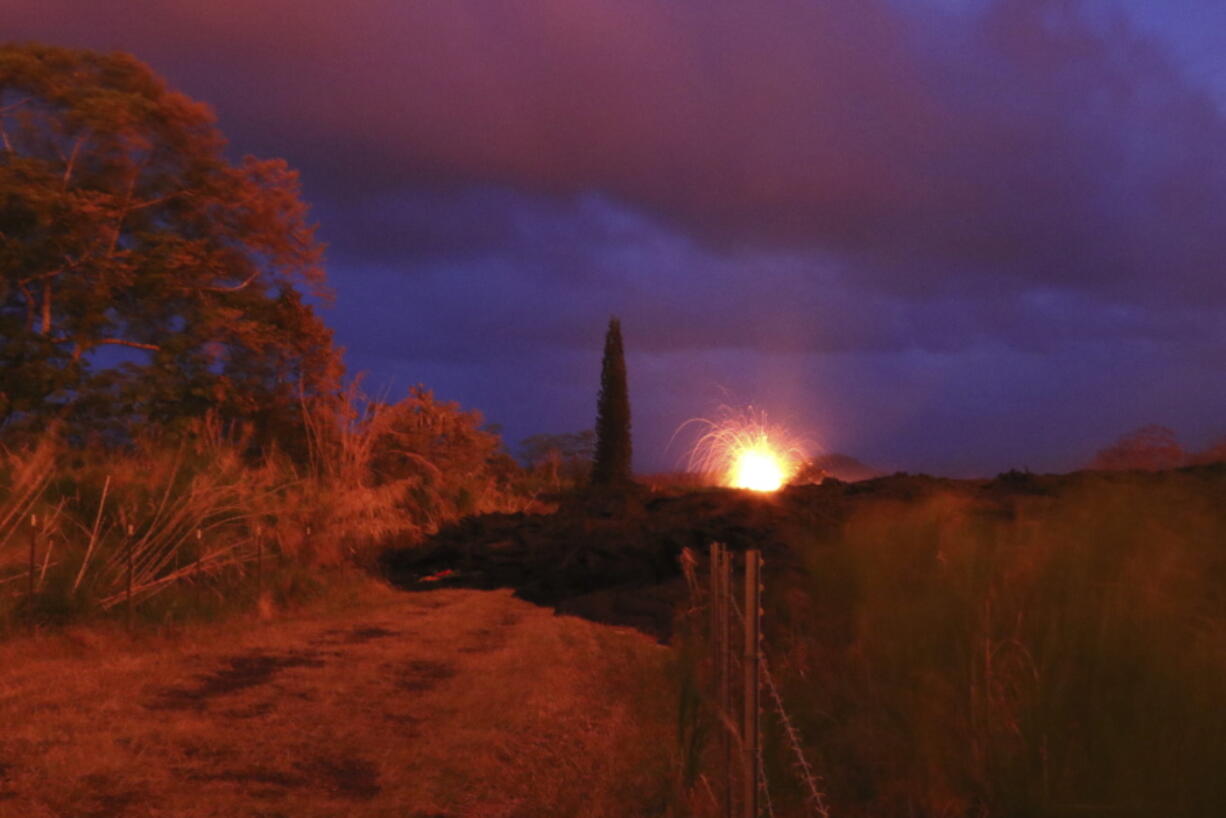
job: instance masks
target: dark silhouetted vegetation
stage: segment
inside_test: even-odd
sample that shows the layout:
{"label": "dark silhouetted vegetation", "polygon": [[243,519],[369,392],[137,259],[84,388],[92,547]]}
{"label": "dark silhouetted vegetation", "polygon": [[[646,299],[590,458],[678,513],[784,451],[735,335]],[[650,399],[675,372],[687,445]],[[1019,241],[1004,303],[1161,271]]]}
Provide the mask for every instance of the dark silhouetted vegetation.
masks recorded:
{"label": "dark silhouetted vegetation", "polygon": [[592,429],[574,433],[534,435],[521,441],[521,457],[525,464],[540,479],[547,490],[556,491],[574,488],[582,485],[591,477],[595,444],[595,433]]}
{"label": "dark silhouetted vegetation", "polygon": [[611,317],[606,334],[596,424],[596,448],[591,482],[596,485],[613,485],[629,482],[632,478],[631,420],[623,345],[619,320]]}

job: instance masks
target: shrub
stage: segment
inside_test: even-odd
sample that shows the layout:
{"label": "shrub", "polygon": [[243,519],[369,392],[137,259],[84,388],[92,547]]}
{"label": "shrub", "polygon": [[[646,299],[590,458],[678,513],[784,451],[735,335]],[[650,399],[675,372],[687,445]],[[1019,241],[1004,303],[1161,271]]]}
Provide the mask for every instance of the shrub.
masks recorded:
{"label": "shrub", "polygon": [[[413,542],[463,514],[522,510],[532,503],[522,473],[503,451],[498,436],[482,429],[479,415],[439,401],[421,387],[393,406],[364,400],[355,388],[343,396],[317,396],[301,402],[309,444],[304,462],[273,449],[256,456],[244,436],[230,434],[210,415],[175,439],[163,431],[121,447],[71,446],[50,431],[35,443],[0,453],[0,620],[50,624],[124,609],[129,581],[138,612],[145,616],[212,615],[226,609],[250,604],[258,592],[284,601],[316,591],[304,578],[325,569],[365,562],[376,549],[396,539]],[[35,596],[27,591],[29,541],[36,536]]]}

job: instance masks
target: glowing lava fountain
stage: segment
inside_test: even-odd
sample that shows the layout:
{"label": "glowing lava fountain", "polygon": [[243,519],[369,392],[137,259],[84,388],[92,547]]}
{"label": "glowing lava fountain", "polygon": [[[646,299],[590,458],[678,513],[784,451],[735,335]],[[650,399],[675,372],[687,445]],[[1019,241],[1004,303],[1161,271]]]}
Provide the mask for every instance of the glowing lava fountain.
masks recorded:
{"label": "glowing lava fountain", "polygon": [[783,427],[769,425],[765,412],[757,412],[751,407],[741,412],[725,408],[722,420],[695,419],[686,422],[699,424],[706,429],[694,446],[689,459],[689,470],[714,474],[720,483],[729,487],[771,492],[783,487],[799,471],[805,460],[805,454],[799,441]]}

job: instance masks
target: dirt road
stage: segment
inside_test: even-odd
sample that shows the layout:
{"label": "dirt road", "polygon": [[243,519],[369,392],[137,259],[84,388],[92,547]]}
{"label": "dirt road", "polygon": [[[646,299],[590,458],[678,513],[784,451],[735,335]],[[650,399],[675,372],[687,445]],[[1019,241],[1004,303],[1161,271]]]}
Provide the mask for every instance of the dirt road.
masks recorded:
{"label": "dirt road", "polygon": [[505,591],[443,590],[413,594],[381,590],[355,609],[307,614],[279,621],[208,626],[171,636],[127,638],[84,634],[25,640],[0,647],[0,816],[394,816],[404,818],[476,816],[628,816],[661,814],[671,785],[674,724],[667,651],[639,633],[563,616],[516,599]]}

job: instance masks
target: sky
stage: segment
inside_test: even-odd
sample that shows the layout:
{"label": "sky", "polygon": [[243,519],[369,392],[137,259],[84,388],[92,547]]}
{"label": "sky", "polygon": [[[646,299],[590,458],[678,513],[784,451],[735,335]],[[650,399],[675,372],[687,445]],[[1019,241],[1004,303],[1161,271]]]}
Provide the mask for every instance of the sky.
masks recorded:
{"label": "sky", "polygon": [[511,449],[525,436],[591,428],[608,316],[621,317],[627,354],[637,469],[657,472],[683,464],[687,440],[672,435],[685,420],[751,404],[824,451],[849,453],[879,468],[965,476],[1076,469],[1122,434],[1147,423],[1169,425],[1192,450],[1226,435],[1226,4],[1202,0],[418,0],[0,0],[0,38],[132,52],[182,91],[213,106],[233,153],[285,158],[298,170],[328,255],[327,270],[337,299],[322,314],[368,389],[395,396],[418,382],[499,424]]}

